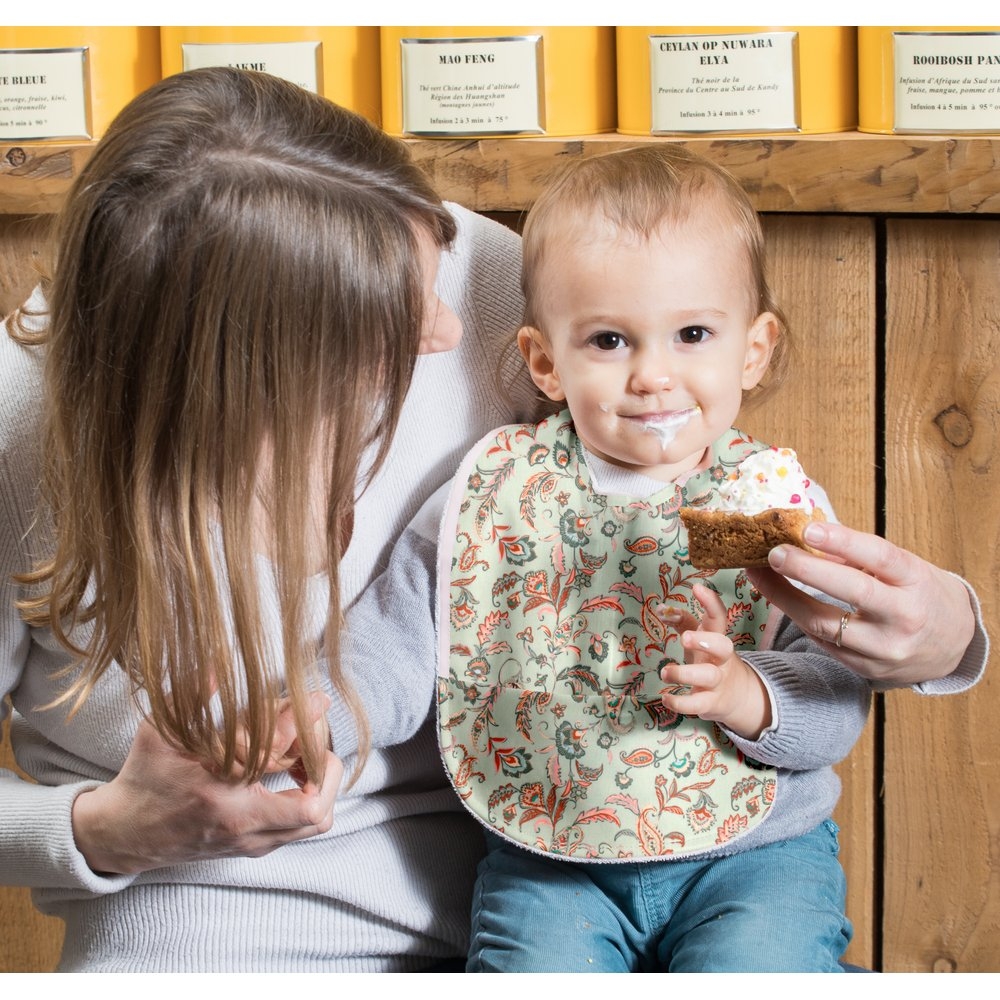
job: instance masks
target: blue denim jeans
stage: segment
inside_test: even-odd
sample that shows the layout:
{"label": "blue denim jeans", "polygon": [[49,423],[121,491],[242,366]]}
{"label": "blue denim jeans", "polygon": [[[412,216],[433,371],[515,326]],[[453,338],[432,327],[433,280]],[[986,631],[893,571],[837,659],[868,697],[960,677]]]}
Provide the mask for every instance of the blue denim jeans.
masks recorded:
{"label": "blue denim jeans", "polygon": [[529,852],[489,834],[488,856],[481,862],[474,900],[468,972],[843,972],[838,962],[854,933],[845,915],[845,878],[838,859],[837,826],[827,820],[805,835],[727,856],[706,859],[629,863],[579,863],[556,860]]}

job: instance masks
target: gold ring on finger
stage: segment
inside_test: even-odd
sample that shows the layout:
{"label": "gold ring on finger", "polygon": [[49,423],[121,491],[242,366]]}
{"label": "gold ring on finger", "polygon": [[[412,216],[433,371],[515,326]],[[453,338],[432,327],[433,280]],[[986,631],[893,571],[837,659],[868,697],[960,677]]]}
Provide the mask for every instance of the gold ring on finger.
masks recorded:
{"label": "gold ring on finger", "polygon": [[842,645],[843,636],[848,626],[849,621],[853,613],[852,611],[846,611],[841,617],[838,630],[834,642],[839,649]]}

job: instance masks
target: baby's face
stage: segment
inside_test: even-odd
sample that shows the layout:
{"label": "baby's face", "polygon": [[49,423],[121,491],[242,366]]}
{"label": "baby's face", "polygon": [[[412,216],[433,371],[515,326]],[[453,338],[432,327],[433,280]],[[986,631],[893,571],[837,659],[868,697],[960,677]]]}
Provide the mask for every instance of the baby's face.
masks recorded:
{"label": "baby's face", "polygon": [[719,220],[701,218],[663,225],[649,240],[620,231],[601,218],[592,220],[583,239],[552,242],[537,287],[542,291],[537,310],[542,332],[521,331],[535,382],[553,399],[567,401],[580,438],[591,451],[607,460],[668,482],[699,466],[707,447],[732,425],[740,408],[743,391],[757,384],[766,368],[778,327],[771,314],[751,315],[747,255],[736,233]]}

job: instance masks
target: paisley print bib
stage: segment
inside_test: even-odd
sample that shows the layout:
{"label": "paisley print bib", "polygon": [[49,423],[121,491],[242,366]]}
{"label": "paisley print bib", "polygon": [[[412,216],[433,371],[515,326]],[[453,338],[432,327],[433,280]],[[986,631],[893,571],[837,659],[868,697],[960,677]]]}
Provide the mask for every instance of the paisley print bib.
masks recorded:
{"label": "paisley print bib", "polygon": [[697,610],[691,585],[705,581],[719,591],[729,611],[729,635],[738,650],[758,647],[768,610],[741,570],[704,572],[692,568],[678,511],[684,503],[705,503],[725,476],[749,454],[765,446],[734,430],[714,444],[711,466],[643,500],[596,493],[568,410],[537,424],[505,427],[480,443],[467,458],[453,486],[440,537],[438,725],[443,760],[457,793],[477,818],[497,833],[528,849],[573,860],[636,860],[692,854],[722,846],[764,820],[776,795],[776,771],[746,758],[716,724],[667,711],[660,698],[666,686],[658,674],[665,663],[684,659],[678,635],[655,614],[659,607]]}

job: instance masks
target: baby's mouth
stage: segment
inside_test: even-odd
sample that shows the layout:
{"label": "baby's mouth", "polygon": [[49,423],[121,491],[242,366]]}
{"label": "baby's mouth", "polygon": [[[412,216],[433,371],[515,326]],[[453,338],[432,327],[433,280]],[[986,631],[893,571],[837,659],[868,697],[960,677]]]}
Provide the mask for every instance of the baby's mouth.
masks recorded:
{"label": "baby's mouth", "polygon": [[655,435],[659,440],[661,448],[665,449],[669,446],[683,427],[700,412],[700,407],[696,405],[685,410],[669,411],[647,414],[638,414],[627,419],[635,421],[644,432]]}

